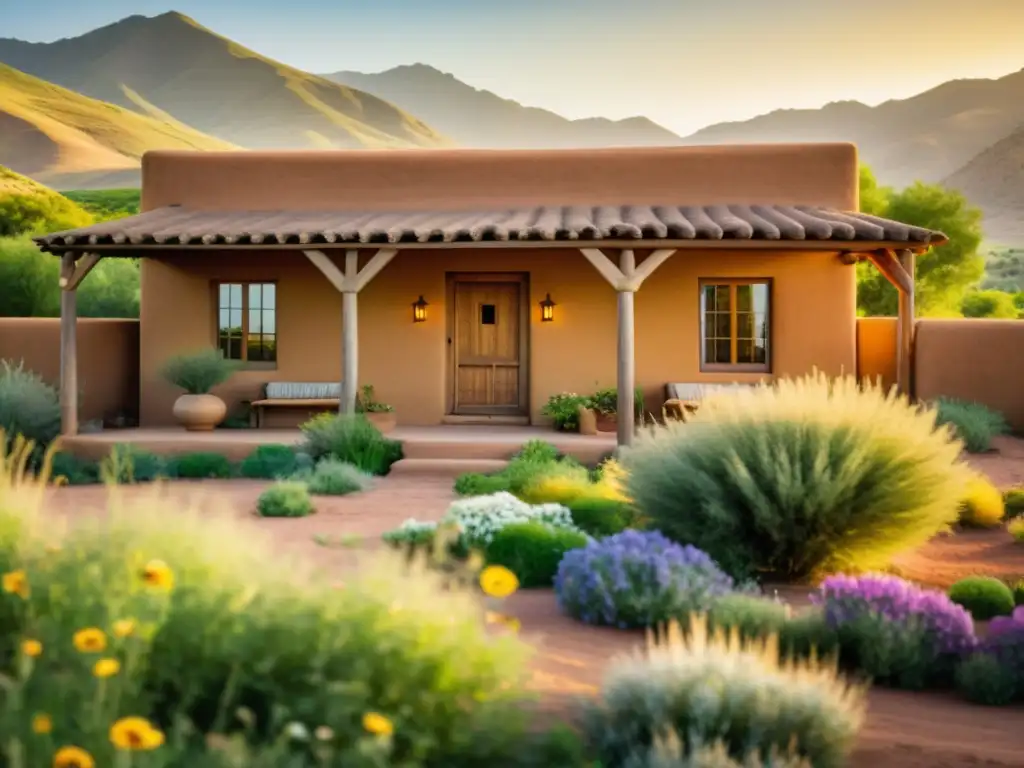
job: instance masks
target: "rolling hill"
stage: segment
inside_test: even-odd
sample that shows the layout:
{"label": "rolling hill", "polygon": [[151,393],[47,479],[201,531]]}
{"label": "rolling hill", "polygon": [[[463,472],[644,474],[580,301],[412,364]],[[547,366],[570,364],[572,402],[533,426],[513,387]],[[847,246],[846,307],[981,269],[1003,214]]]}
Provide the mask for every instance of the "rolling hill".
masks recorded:
{"label": "rolling hill", "polygon": [[234,145],[205,135],[180,123],[163,121],[81,95],[0,64],[0,164],[56,188],[92,188],[138,185],[140,158],[146,150],[155,148],[200,149],[232,149]]}
{"label": "rolling hill", "polygon": [[967,164],[976,156],[1024,124],[1024,70],[996,79],[967,79],[951,81],[907,99],[887,101],[873,108],[858,102],[835,102],[819,109],[779,110],[744,121],[715,124],[684,138],[688,144],[800,141],[852,141],[858,144],[862,156],[883,183],[902,186],[917,180],[940,181]]}
{"label": "rolling hill", "polygon": [[171,119],[245,148],[442,146],[451,143],[427,125],[380,98],[272,61],[207,29],[180,13],[170,12],[154,17],[133,16],[77,37],[46,43],[31,43],[14,39],[0,39],[0,62],[79,93],[166,121]]}
{"label": "rolling hill", "polygon": [[327,79],[374,94],[418,116],[462,145],[477,147],[508,148],[554,148],[625,145],[641,146],[681,144],[678,135],[643,117],[615,121],[602,118],[571,120],[548,110],[526,106],[488,91],[475,88],[442,71],[424,64],[414,64],[394,68],[378,73],[344,71],[323,75]]}
{"label": "rolling hill", "polygon": [[973,203],[985,210],[985,227],[989,239],[1002,244],[1024,244],[1024,123],[1018,129],[979,154],[961,168],[944,180],[947,185],[961,191]]}
{"label": "rolling hill", "polygon": [[[93,216],[79,205],[48,187],[0,165],[0,237],[18,236],[32,231],[53,231],[93,224]],[[16,198],[30,198],[29,204]]]}

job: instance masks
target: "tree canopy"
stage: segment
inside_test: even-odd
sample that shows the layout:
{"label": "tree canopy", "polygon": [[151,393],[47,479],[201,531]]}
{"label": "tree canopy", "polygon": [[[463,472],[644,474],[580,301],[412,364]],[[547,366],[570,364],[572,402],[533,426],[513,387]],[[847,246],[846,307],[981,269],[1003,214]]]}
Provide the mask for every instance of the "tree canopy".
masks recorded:
{"label": "tree canopy", "polygon": [[1021,313],[1015,303],[1015,298],[1013,294],[997,290],[980,290],[967,293],[962,300],[961,309],[963,316],[970,318],[987,318],[1014,319],[1019,317]]}
{"label": "tree canopy", "polygon": [[[969,204],[961,193],[938,185],[919,182],[899,191],[879,185],[869,168],[862,166],[860,175],[861,211],[944,232],[951,239],[948,244],[934,248],[916,259],[916,307],[918,315],[955,316],[961,314],[961,305],[968,290],[983,277],[985,266],[984,258],[978,253],[982,240],[981,211]],[[897,291],[871,264],[858,264],[858,312],[870,316],[894,316],[897,311]]]}

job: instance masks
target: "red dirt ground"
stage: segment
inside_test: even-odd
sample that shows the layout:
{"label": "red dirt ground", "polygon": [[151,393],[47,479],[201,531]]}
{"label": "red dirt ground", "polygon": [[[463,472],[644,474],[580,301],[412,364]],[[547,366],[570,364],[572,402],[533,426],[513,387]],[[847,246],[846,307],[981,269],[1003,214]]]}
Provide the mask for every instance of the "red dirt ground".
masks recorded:
{"label": "red dirt ground", "polygon": [[[1024,707],[984,708],[958,700],[951,695],[909,693],[878,689],[871,691],[868,717],[850,768],[1024,768]],[[258,519],[252,513],[257,495],[268,483],[253,481],[176,482],[166,485],[166,492],[176,498],[217,499],[218,506],[228,504],[237,510],[240,524],[273,532],[274,541],[284,550],[294,551],[330,572],[341,574],[355,562],[358,552],[381,548],[380,534],[399,525],[405,518],[438,519],[452,499],[451,478],[408,476],[382,480],[374,490],[350,497],[318,499],[318,514],[302,519]],[[559,614],[550,589],[518,593],[508,601],[508,611],[521,618],[523,637],[537,647],[531,687],[541,695],[544,706],[563,710],[574,696],[593,694],[610,659],[635,647],[642,638],[636,633],[586,627]],[[1003,529],[940,536],[917,552],[899,559],[898,568],[903,576],[942,587],[967,574],[984,573],[1009,579],[1024,578],[1024,547],[1016,546]],[[1024,440],[1000,440],[1000,452],[971,458],[971,462],[1002,487],[1024,483]],[[48,508],[69,520],[103,507],[106,490],[98,487],[54,488]],[[807,593],[794,587],[782,591],[783,596],[801,602]],[[330,538],[332,546],[322,546],[313,540],[317,536]],[[127,488],[126,495],[149,492],[144,488]]]}

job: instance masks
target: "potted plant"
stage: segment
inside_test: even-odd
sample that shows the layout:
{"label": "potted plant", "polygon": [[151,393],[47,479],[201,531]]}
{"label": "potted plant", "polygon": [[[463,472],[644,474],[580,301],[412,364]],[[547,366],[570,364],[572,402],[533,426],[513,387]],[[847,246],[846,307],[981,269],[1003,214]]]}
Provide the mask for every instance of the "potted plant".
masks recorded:
{"label": "potted plant", "polygon": [[210,431],[223,421],[228,410],[223,400],[209,392],[215,387],[225,382],[240,366],[239,362],[227,359],[215,348],[176,356],[167,361],[162,370],[163,377],[170,383],[185,391],[174,403],[173,415],[188,431]]}
{"label": "potted plant", "polygon": [[394,429],[397,423],[395,411],[393,406],[375,400],[373,385],[366,384],[361,387],[357,402],[357,412],[362,413],[382,434],[386,434]]}
{"label": "potted plant", "polygon": [[542,409],[542,415],[551,419],[555,430],[566,432],[580,432],[580,409],[588,407],[589,398],[574,393],[564,392],[552,395]]}
{"label": "potted plant", "polygon": [[[587,399],[587,407],[594,413],[596,424],[596,431],[601,432],[617,432],[617,387],[609,387],[597,391]],[[642,419],[644,414],[644,402],[642,389],[636,388],[634,395],[634,409],[638,418]]]}

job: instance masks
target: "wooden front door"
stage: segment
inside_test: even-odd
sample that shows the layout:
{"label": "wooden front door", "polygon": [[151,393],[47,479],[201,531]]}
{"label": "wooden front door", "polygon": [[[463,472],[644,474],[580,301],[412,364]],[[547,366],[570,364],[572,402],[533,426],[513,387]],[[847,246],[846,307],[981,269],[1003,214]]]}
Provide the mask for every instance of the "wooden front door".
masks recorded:
{"label": "wooden front door", "polygon": [[526,316],[523,306],[526,286],[521,276],[474,275],[454,277],[452,291],[451,342],[453,357],[452,412],[456,414],[518,415],[525,413],[526,363],[524,352],[524,332]]}

